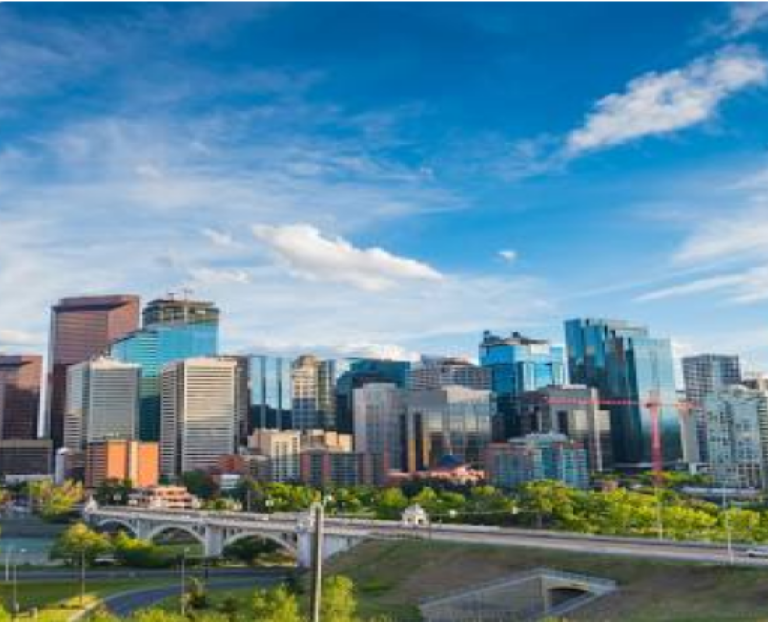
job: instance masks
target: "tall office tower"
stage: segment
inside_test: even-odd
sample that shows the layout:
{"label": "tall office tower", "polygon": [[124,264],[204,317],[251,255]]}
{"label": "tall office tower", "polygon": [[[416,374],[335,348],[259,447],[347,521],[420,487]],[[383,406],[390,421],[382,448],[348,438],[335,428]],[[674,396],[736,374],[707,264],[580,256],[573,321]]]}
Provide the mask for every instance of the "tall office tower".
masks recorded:
{"label": "tall office tower", "polygon": [[353,433],[354,417],[354,406],[353,402],[354,390],[370,383],[382,383],[393,384],[400,388],[406,388],[408,385],[411,362],[383,359],[355,359],[350,362],[349,370],[340,375],[336,384],[336,421],[338,431],[348,434]]}
{"label": "tall office tower", "polygon": [[218,355],[218,332],[219,310],[210,302],[168,298],[154,300],[148,304],[143,313],[145,327],[115,341],[110,350],[111,356],[117,360],[138,364],[142,367],[141,388],[141,409],[139,430],[140,438],[147,441],[158,441],[160,434],[160,376],[162,368],[166,363],[187,358],[214,356]]}
{"label": "tall office tower", "polygon": [[144,327],[148,327],[160,325],[181,325],[200,324],[218,326],[219,322],[220,311],[212,302],[187,299],[170,296],[166,298],[152,300],[147,305],[142,314]]}
{"label": "tall office tower", "polygon": [[409,379],[409,387],[414,390],[438,389],[447,386],[455,385],[480,390],[491,390],[491,378],[492,374],[490,368],[476,365],[464,358],[454,357],[435,357],[423,356],[420,361],[412,366]]}
{"label": "tall office tower", "polygon": [[110,439],[131,440],[136,438],[138,429],[140,368],[137,364],[124,363],[104,357],[73,365],[68,368],[67,377],[64,435],[64,447],[73,451],[82,451],[91,443]]}
{"label": "tall office tower", "polygon": [[248,440],[248,446],[251,451],[264,458],[266,465],[264,476],[266,480],[277,482],[294,482],[299,480],[300,473],[299,466],[300,454],[302,446],[301,431],[294,430],[256,429]]}
{"label": "tall office tower", "polygon": [[516,332],[508,337],[500,337],[485,331],[480,346],[480,364],[491,370],[491,388],[497,398],[496,417],[494,424],[494,437],[499,440],[521,435],[522,431],[520,416],[520,396],[527,391],[532,391],[545,386],[565,384],[566,378],[564,352],[562,347],[552,345],[546,340],[528,338]]}
{"label": "tall office tower", "polygon": [[742,380],[739,357],[735,356],[712,354],[703,354],[682,358],[682,365],[683,375],[685,386],[685,399],[689,402],[688,419],[695,423],[695,446],[691,448],[688,460],[692,462],[708,462],[707,431],[706,427],[707,419],[703,410],[703,403],[706,396],[719,391],[729,386],[740,384]]}
{"label": "tall office tower", "polygon": [[238,418],[238,362],[224,358],[194,358],[168,363],[163,367],[161,381],[161,425],[160,448],[161,476],[172,480],[189,471],[208,470],[216,466],[220,455],[235,454]]}
{"label": "tall office tower", "polygon": [[672,466],[681,459],[682,450],[671,344],[669,340],[651,337],[647,328],[622,321],[599,319],[575,319],[565,322],[569,369],[572,382],[597,388],[602,399],[627,402],[623,404],[609,404],[614,462],[617,467],[631,469],[648,469],[652,467],[653,413],[648,404],[653,401],[661,404],[658,413],[658,423],[664,464]]}
{"label": "tall office tower", "polygon": [[421,391],[408,391],[405,400],[405,468],[410,473],[426,470],[438,466],[444,458],[451,456],[456,459],[483,468],[485,450],[491,439],[491,421],[493,413],[491,392],[450,385],[441,389]]}
{"label": "tall office tower", "polygon": [[44,436],[52,438],[55,448],[61,447],[63,440],[64,412],[66,401],[67,367],[103,354],[107,351],[110,343],[137,329],[139,313],[139,297],[131,295],[114,295],[70,298],[65,298],[52,308],[46,421]]}
{"label": "tall office tower", "polygon": [[575,488],[586,489],[589,485],[587,453],[580,442],[570,439],[563,434],[551,433],[549,434],[532,434],[503,443],[493,443],[488,447],[486,460],[488,481],[493,485],[508,488],[515,488],[527,482],[541,480],[557,480]]}
{"label": "tall office tower", "polygon": [[566,385],[545,387],[536,391],[524,393],[521,400],[522,406],[522,419],[525,434],[535,433],[544,434],[563,434],[572,440],[580,443],[586,452],[589,470],[593,472],[600,472],[613,466],[610,427],[610,412],[599,404],[599,395],[596,389],[580,385]]}
{"label": "tall office tower", "polygon": [[42,357],[35,355],[0,355],[0,440],[19,439],[36,439],[37,435],[42,372]]}
{"label": "tall office tower", "polygon": [[728,487],[768,489],[768,393],[733,384],[714,393],[705,394],[703,408],[707,420],[710,472],[719,486]]}
{"label": "tall office tower", "polygon": [[336,381],[338,377],[338,362],[333,360],[321,360],[311,355],[302,355],[294,361],[291,371],[292,401],[292,428],[297,429],[335,429],[336,419]]}
{"label": "tall office tower", "polygon": [[403,450],[404,446],[403,431],[404,405],[404,390],[394,384],[384,383],[371,383],[355,389],[353,394],[354,424],[354,445],[357,452],[387,456],[388,466],[394,470],[402,471],[405,467]]}
{"label": "tall office tower", "polygon": [[269,429],[274,430],[291,428],[292,389],[291,370],[291,361],[287,358],[263,355],[249,357],[250,421],[249,434],[256,429]]}

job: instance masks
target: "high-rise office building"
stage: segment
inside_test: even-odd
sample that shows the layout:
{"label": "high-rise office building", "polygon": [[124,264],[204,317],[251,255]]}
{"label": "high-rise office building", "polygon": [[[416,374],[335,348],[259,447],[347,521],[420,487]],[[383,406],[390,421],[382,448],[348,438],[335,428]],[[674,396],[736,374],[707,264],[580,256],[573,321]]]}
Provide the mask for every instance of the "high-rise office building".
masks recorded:
{"label": "high-rise office building", "polygon": [[64,414],[66,401],[67,367],[105,353],[111,343],[138,328],[140,297],[131,295],[114,295],[65,298],[52,308],[49,361],[49,371],[46,415],[44,436],[51,437],[56,448],[61,447],[63,440]]}
{"label": "high-rise office building", "polygon": [[735,356],[714,354],[695,355],[682,358],[682,368],[685,387],[685,398],[688,403],[687,418],[695,424],[695,442],[689,451],[691,455],[686,458],[690,462],[708,462],[707,419],[703,409],[704,398],[729,386],[741,384],[742,380],[739,357]]}
{"label": "high-rise office building", "polygon": [[187,358],[217,356],[218,349],[219,310],[210,302],[167,298],[155,300],[149,303],[143,313],[145,327],[115,341],[110,350],[111,356],[121,361],[138,364],[142,367],[141,384],[141,408],[139,432],[141,440],[158,441],[160,434],[160,373],[166,363]]}
{"label": "high-rise office building", "polygon": [[148,327],[160,325],[188,325],[201,324],[218,326],[220,313],[219,309],[211,302],[168,296],[170,297],[153,300],[147,304],[142,314],[144,327]]}
{"label": "high-rise office building", "polygon": [[524,437],[511,439],[504,443],[493,443],[488,447],[486,463],[488,481],[493,485],[505,488],[515,488],[530,481],[545,480],[557,480],[575,488],[586,489],[589,485],[589,478],[587,462],[587,453],[580,442],[572,440],[562,434],[552,433],[548,434],[531,434]]}
{"label": "high-rise office building", "polygon": [[64,446],[73,451],[83,451],[89,443],[111,439],[132,440],[136,438],[138,430],[140,368],[137,364],[123,363],[103,356],[95,359],[73,365],[68,368],[67,377],[64,437]]}
{"label": "high-rise office building", "polygon": [[402,389],[407,388],[409,381],[409,373],[412,365],[411,361],[401,361],[385,359],[367,359],[355,359],[350,361],[348,370],[340,375],[336,384],[336,423],[338,431],[348,434],[353,432],[354,407],[353,402],[354,390],[370,383],[380,383],[393,384]]}
{"label": "high-rise office building", "polygon": [[707,421],[707,435],[710,472],[718,486],[733,488],[745,488],[768,489],[768,393],[751,389],[738,385],[731,385],[713,393],[706,393],[703,402],[703,411]]}
{"label": "high-rise office building", "polygon": [[491,439],[491,421],[493,413],[493,404],[490,392],[449,385],[441,389],[421,391],[408,391],[406,398],[404,430],[405,438],[405,471],[412,473],[429,469],[438,466],[444,458],[450,456],[462,462],[482,467],[485,456],[485,450]]}
{"label": "high-rise office building", "polygon": [[652,401],[658,404],[658,423],[664,464],[671,465],[678,463],[682,456],[680,429],[671,345],[670,340],[651,337],[647,328],[622,321],[599,319],[575,319],[565,322],[570,377],[572,382],[597,388],[601,398],[619,403],[609,404],[614,461],[618,468],[647,469],[652,467],[653,412],[649,405]]}
{"label": "high-rise office building", "polygon": [[613,466],[610,427],[610,411],[599,404],[599,394],[596,389],[580,385],[546,386],[536,391],[524,393],[521,400],[522,406],[522,420],[525,434],[535,433],[544,434],[562,434],[575,441],[579,442],[586,452],[590,472],[600,472]]}
{"label": "high-rise office building", "polygon": [[405,395],[406,391],[394,384],[382,383],[370,383],[354,389],[353,405],[354,415],[354,445],[357,452],[385,455],[390,468],[401,471],[405,468],[403,427]]}
{"label": "high-rise office building", "polygon": [[458,357],[435,357],[423,356],[421,360],[413,365],[410,371],[409,388],[416,390],[438,389],[443,387],[452,385],[481,390],[491,390],[491,383],[492,372],[490,368],[476,365],[466,359]]}
{"label": "high-rise office building", "polygon": [[532,391],[545,386],[566,384],[565,360],[563,348],[544,340],[526,337],[516,332],[508,337],[500,337],[485,331],[480,347],[480,364],[491,371],[491,387],[496,397],[496,418],[494,428],[494,436],[500,440],[522,434],[522,423],[520,419],[520,396],[527,391]]}
{"label": "high-rise office building", "polygon": [[172,480],[189,471],[201,470],[206,471],[217,467],[219,455],[234,454],[237,445],[239,410],[238,386],[239,378],[238,363],[232,359],[222,358],[195,358],[168,363],[163,367],[161,379],[161,427],[160,448],[161,476]]}
{"label": "high-rise office building", "polygon": [[35,355],[0,355],[0,440],[19,439],[37,439],[42,373],[42,357]]}
{"label": "high-rise office building", "polygon": [[339,362],[332,360],[321,360],[311,355],[302,355],[293,362],[291,372],[292,402],[292,428],[297,429],[336,429],[336,384],[340,371]]}
{"label": "high-rise office building", "polygon": [[250,422],[249,433],[256,429],[284,430],[291,427],[292,387],[291,360],[282,357],[263,355],[249,356]]}

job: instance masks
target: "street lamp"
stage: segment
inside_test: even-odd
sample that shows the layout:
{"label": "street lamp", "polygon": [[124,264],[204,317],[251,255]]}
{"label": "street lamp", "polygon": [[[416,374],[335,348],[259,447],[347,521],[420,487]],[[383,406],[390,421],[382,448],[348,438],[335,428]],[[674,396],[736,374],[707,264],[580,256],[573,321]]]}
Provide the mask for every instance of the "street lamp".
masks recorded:
{"label": "street lamp", "polygon": [[26,552],[25,549],[20,549],[17,556],[13,560],[13,574],[12,572],[13,580],[13,619],[15,620],[18,616],[20,608],[18,598],[18,572],[19,558]]}
{"label": "street lamp", "polygon": [[313,502],[310,507],[310,515],[313,516],[314,527],[312,551],[312,568],[311,601],[310,605],[311,611],[311,622],[320,622],[320,615],[322,595],[323,532],[325,513],[325,505],[334,499],[330,496],[325,496],[321,500]]}
{"label": "street lamp", "polygon": [[180,566],[180,612],[182,616],[186,616],[186,559],[189,552],[189,547],[185,547],[182,552]]}
{"label": "street lamp", "polygon": [[86,561],[85,548],[82,548],[80,552],[80,607],[82,608],[84,605],[85,597],[86,575]]}
{"label": "street lamp", "polygon": [[8,549],[6,556],[5,567],[5,581],[8,582],[10,581],[10,565],[14,550],[14,545],[11,545]]}

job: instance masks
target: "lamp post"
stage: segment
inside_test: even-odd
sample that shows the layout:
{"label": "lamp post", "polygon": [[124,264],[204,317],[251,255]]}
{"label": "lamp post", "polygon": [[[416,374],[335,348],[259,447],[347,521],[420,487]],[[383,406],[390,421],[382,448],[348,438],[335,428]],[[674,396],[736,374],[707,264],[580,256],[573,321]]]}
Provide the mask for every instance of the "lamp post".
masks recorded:
{"label": "lamp post", "polygon": [[663,516],[662,511],[662,503],[660,494],[660,490],[658,486],[655,487],[656,505],[656,513],[657,531],[657,535],[659,540],[663,540],[664,538]]}
{"label": "lamp post", "polygon": [[310,512],[313,517],[313,525],[314,529],[312,547],[312,573],[310,606],[311,614],[311,622],[320,622],[320,617],[322,594],[323,533],[326,503],[332,501],[332,497],[327,496],[318,501],[313,502],[310,507]]}
{"label": "lamp post", "polygon": [[182,616],[186,616],[186,558],[190,548],[185,547],[182,552],[180,566],[180,612]]}
{"label": "lamp post", "polygon": [[86,579],[86,557],[84,548],[82,548],[80,552],[80,607],[83,608],[85,599]]}
{"label": "lamp post", "polygon": [[5,579],[6,583],[10,581],[10,565],[14,550],[14,545],[11,545],[8,550],[6,555],[5,566]]}
{"label": "lamp post", "polygon": [[13,580],[13,588],[12,592],[13,604],[13,619],[15,620],[18,616],[20,607],[18,599],[18,571],[19,557],[25,553],[25,549],[20,549],[17,556],[13,560],[13,570],[12,574]]}

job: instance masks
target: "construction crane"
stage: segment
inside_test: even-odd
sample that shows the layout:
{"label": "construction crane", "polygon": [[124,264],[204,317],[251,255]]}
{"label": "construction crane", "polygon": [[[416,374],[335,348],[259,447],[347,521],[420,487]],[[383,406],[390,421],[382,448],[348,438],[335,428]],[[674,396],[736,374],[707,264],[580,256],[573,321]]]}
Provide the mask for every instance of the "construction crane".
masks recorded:
{"label": "construction crane", "polygon": [[657,391],[651,391],[646,401],[623,399],[602,399],[546,397],[545,402],[551,405],[580,405],[603,406],[639,406],[647,408],[650,412],[651,426],[651,452],[652,470],[654,481],[657,486],[661,483],[663,467],[663,447],[660,426],[660,412],[663,407],[675,407],[682,416],[687,416],[696,405],[691,402],[683,400],[671,402],[662,402]]}

